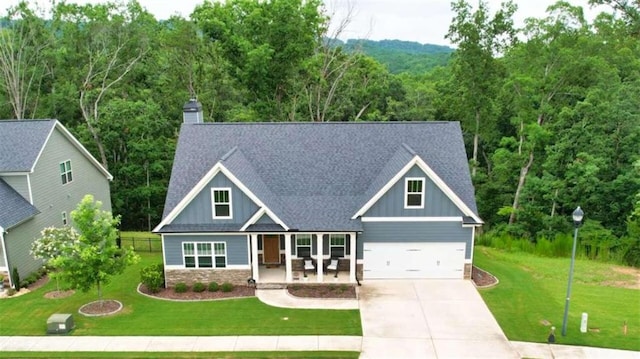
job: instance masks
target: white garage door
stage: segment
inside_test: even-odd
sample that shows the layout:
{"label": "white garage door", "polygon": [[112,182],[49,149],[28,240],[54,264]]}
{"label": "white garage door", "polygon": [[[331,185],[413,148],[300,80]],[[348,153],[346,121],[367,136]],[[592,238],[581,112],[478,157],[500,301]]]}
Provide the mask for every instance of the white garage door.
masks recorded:
{"label": "white garage door", "polygon": [[462,279],[464,274],[465,242],[455,243],[364,243],[364,264],[363,269],[364,279],[416,279],[420,278],[431,279],[442,279],[449,278]]}

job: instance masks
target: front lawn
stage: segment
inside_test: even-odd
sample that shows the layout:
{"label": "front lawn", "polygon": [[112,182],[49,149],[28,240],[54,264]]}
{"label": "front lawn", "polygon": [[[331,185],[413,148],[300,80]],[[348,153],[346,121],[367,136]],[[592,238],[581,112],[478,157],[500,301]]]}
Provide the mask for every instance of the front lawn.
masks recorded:
{"label": "front lawn", "polygon": [[[629,268],[580,259],[576,260],[566,337],[561,334],[570,258],[545,258],[523,253],[510,253],[490,248],[477,246],[474,253],[474,264],[496,276],[500,282],[496,287],[478,290],[510,341],[546,342],[552,325],[556,327],[556,343],[633,350],[640,351],[640,289],[621,288],[639,284],[636,276],[625,272],[630,272]],[[579,331],[582,312],[588,313],[588,333],[582,333]],[[623,334],[623,324],[627,322],[627,334]]]}
{"label": "front lawn", "polygon": [[104,299],[117,299],[124,304],[123,310],[117,314],[105,317],[84,317],[77,312],[81,305],[98,299],[95,291],[87,293],[78,292],[69,297],[61,299],[47,299],[42,296],[47,292],[55,289],[55,281],[51,281],[43,287],[33,292],[14,298],[0,299],[2,318],[0,326],[0,335],[45,335],[47,318],[54,313],[72,313],[76,324],[73,335],[94,335],[98,336],[119,335],[147,335],[152,336],[175,335],[179,336],[236,335],[362,335],[360,316],[358,310],[310,310],[275,308],[264,304],[254,297],[249,298],[202,302],[172,302],[145,297],[137,293],[136,288],[139,281],[139,272],[141,268],[150,264],[161,262],[161,254],[140,253],[141,262],[129,268],[121,275],[113,278],[110,284],[104,288]]}

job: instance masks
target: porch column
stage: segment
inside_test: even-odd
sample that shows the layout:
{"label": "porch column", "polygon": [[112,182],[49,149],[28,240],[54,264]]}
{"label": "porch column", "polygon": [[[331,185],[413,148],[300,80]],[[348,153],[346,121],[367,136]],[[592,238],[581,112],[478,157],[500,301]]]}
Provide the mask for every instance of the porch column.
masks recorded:
{"label": "porch column", "polygon": [[252,234],[250,235],[251,239],[251,263],[252,267],[253,279],[257,282],[259,279],[259,274],[258,251],[258,235],[256,234]]}
{"label": "porch column", "polygon": [[350,234],[350,263],[349,276],[349,280],[352,284],[356,282],[356,268],[357,256],[356,249],[356,233],[354,232]]}
{"label": "porch column", "polygon": [[285,279],[287,283],[293,282],[292,281],[292,264],[291,255],[292,257],[291,248],[291,234],[286,234],[284,235],[285,239],[285,261],[286,275]]}
{"label": "porch column", "polygon": [[322,233],[318,233],[316,234],[317,238],[317,272],[317,282],[322,283],[323,281],[323,268],[324,270],[323,263],[324,259],[323,258],[323,238],[324,234]]}

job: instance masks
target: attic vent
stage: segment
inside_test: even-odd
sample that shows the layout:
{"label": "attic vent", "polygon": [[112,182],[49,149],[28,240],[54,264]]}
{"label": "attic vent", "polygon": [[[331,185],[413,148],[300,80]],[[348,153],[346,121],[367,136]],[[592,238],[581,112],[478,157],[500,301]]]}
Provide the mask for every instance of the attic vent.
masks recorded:
{"label": "attic vent", "polygon": [[203,114],[202,105],[195,99],[190,99],[189,102],[185,103],[183,107],[183,123],[203,123]]}

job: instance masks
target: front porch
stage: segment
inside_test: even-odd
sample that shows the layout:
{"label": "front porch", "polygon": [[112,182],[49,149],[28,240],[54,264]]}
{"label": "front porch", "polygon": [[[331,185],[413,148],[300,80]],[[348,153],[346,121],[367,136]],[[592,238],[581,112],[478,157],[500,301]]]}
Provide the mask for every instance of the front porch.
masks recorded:
{"label": "front porch", "polygon": [[356,283],[356,232],[336,233],[297,233],[293,234],[286,232],[284,233],[255,233],[250,235],[250,260],[252,271],[252,279],[258,284],[275,283],[279,284],[306,283]]}
{"label": "front porch", "polygon": [[338,271],[337,275],[332,271],[324,273],[322,280],[318,280],[317,272],[313,271],[306,271],[306,276],[304,270],[293,270],[291,283],[286,281],[286,270],[283,265],[279,267],[271,266],[270,268],[264,265],[260,265],[259,268],[260,278],[259,283],[264,284],[303,284],[307,283],[312,284],[322,283],[329,284],[333,283],[342,284],[347,284],[351,283],[349,277],[349,271]]}

